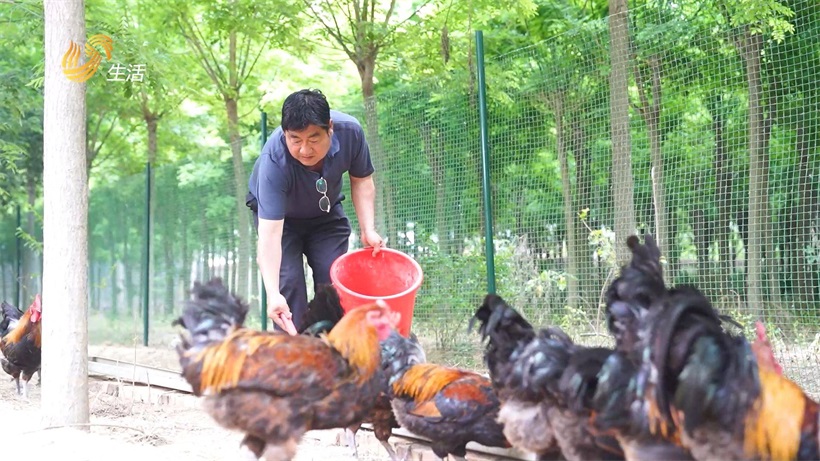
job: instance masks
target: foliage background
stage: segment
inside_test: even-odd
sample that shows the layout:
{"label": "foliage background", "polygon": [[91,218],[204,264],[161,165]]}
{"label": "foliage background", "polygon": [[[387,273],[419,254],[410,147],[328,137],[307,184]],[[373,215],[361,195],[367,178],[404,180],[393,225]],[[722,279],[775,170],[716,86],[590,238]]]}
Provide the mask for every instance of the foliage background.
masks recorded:
{"label": "foliage background", "polygon": [[[812,390],[816,357],[820,285],[818,112],[819,6],[810,0],[700,0],[683,4],[662,0],[612,1],[628,8],[628,48],[620,56],[610,44],[614,23],[603,0],[404,1],[400,2],[251,0],[153,3],[139,0],[90,0],[86,2],[88,34],[104,33],[114,38],[114,57],[88,83],[88,166],[90,174],[90,341],[139,342],[142,335],[141,311],[147,285],[151,345],[165,347],[176,337],[169,323],[192,281],[219,275],[253,304],[255,314],[248,322],[259,326],[259,280],[255,269],[254,234],[244,202],[247,178],[261,144],[260,113],[267,112],[268,134],[277,126],[284,96],[301,87],[321,87],[333,107],[354,114],[365,125],[377,167],[379,231],[421,263],[426,277],[417,299],[414,328],[448,363],[480,368],[475,337],[466,332],[467,321],[487,290],[474,30],[484,31],[491,158],[493,235],[498,292],[538,324],[556,323],[586,342],[603,342],[602,291],[623,259],[625,235],[616,234],[616,219],[626,218],[636,230],[661,235],[668,284],[696,283],[724,310],[749,326],[755,317],[766,320],[788,370]],[[26,306],[41,285],[43,6],[36,0],[0,2],[0,213],[0,297]],[[108,82],[108,65],[146,64],[144,82]],[[614,118],[617,92],[610,78],[627,79],[626,118]],[[146,238],[151,242],[149,276],[142,274]],[[629,129],[626,138],[613,138],[612,129],[620,122]],[[612,180],[615,171],[631,173],[627,186]],[[152,185],[147,203],[146,164],[150,162]],[[624,73],[612,57],[626,56]],[[344,203],[357,229],[350,198]]]}

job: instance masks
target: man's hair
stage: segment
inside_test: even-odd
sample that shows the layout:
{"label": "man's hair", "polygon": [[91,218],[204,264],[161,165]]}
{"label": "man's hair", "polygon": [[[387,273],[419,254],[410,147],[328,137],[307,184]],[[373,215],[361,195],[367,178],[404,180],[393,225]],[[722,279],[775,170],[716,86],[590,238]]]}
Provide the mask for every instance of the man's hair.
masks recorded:
{"label": "man's hair", "polygon": [[314,89],[304,89],[293,93],[286,98],[282,107],[282,120],[281,125],[283,130],[288,131],[302,131],[310,125],[315,125],[324,129],[328,129],[330,120],[330,112],[329,105],[326,98],[320,90]]}

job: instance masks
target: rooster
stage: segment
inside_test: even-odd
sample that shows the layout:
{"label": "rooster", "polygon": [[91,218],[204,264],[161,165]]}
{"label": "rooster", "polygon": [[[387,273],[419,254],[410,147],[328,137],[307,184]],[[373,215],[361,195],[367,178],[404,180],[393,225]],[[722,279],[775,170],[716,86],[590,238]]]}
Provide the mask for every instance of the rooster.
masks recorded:
{"label": "rooster", "polygon": [[511,447],[503,435],[503,428],[497,421],[499,402],[489,379],[474,372],[422,362],[424,357],[413,341],[394,333],[383,344],[383,362],[388,370],[388,379],[393,410],[400,425],[415,434],[431,439],[433,453],[443,460],[450,454],[459,459],[465,459],[467,443],[473,441],[486,446],[497,447]]}
{"label": "rooster", "polygon": [[242,445],[255,459],[288,460],[294,456],[301,436],[308,430],[350,427],[362,419],[372,408],[380,389],[381,376],[379,342],[392,332],[398,319],[383,302],[359,307],[344,316],[325,338],[317,338],[304,335],[291,336],[276,332],[260,332],[242,327],[249,307],[224,287],[218,278],[203,284],[197,282],[193,288],[193,299],[187,302],[181,317],[173,323],[184,326],[181,344],[177,347],[183,376],[192,387],[195,395],[205,397],[205,409],[223,427],[239,430],[245,434]]}
{"label": "rooster", "polygon": [[[383,374],[379,394],[372,409],[362,420],[345,429],[348,446],[352,448],[354,458],[358,456],[356,434],[363,423],[371,423],[376,438],[385,448],[392,461],[398,461],[398,456],[389,441],[393,429],[400,427],[396,419],[390,402],[387,376]],[[340,321],[344,314],[337,291],[332,285],[323,284],[318,286],[314,298],[309,304],[303,323],[298,329],[299,333],[318,336],[329,331]],[[426,361],[425,355],[415,335],[411,332],[409,340],[402,337],[399,333],[394,331],[381,345],[382,362],[381,367],[386,373],[390,367],[390,362],[385,358],[395,355],[393,351],[385,351],[396,346],[398,336],[402,340],[399,344],[404,345],[404,341],[408,342],[407,353],[412,356],[408,359],[414,363]]]}
{"label": "rooster", "polygon": [[638,379],[638,373],[645,341],[640,335],[641,327],[651,311],[663,307],[662,302],[668,293],[664,284],[659,249],[652,235],[646,235],[644,245],[633,235],[626,240],[633,256],[606,291],[606,312],[608,329],[615,339],[616,350],[606,358],[599,368],[596,385],[590,404],[593,414],[592,422],[594,430],[602,434],[611,434],[616,438],[627,460],[691,460],[691,454],[677,443],[676,434],[670,432],[667,439],[650,431],[648,411]]}
{"label": "rooster", "polygon": [[[488,294],[470,322],[469,329],[472,330],[475,322],[479,322],[479,332],[483,341],[488,341],[483,358],[489,370],[491,381],[500,401],[499,422],[503,424],[505,437],[513,446],[536,454],[538,460],[552,459],[560,450],[548,416],[549,406],[545,401],[546,395],[543,389],[521,388],[520,371],[514,376],[513,371],[517,364],[526,363],[521,356],[539,348],[539,343],[553,342],[557,345],[571,340],[560,329],[547,329],[539,331],[537,337],[532,325],[506,304],[500,296]],[[558,378],[560,374],[553,374],[552,379]]]}
{"label": "rooster", "polygon": [[15,380],[17,394],[28,400],[28,384],[34,374],[40,370],[41,360],[42,325],[40,321],[42,316],[42,309],[41,296],[37,294],[28,310],[21,315],[17,308],[6,303],[2,304],[3,313],[4,335],[0,341],[0,350],[5,358],[0,358],[0,367]]}
{"label": "rooster", "polygon": [[697,460],[720,459],[776,460],[820,459],[818,444],[818,404],[809,398],[796,384],[782,376],[769,361],[773,356],[765,353],[768,346],[760,342],[754,349],[744,337],[724,330],[720,317],[707,298],[694,287],[684,286],[672,290],[666,304],[648,326],[648,335],[651,340],[642,372],[648,383],[646,395],[650,409],[652,427],[662,434],[673,426],[681,433],[681,441]]}
{"label": "rooster", "polygon": [[512,445],[535,453],[538,459],[548,459],[554,457],[557,450],[568,460],[589,459],[623,459],[616,441],[608,435],[596,436],[589,426],[589,411],[586,407],[594,390],[597,368],[581,364],[587,354],[606,357],[610,351],[603,349],[588,349],[577,345],[561,330],[553,327],[535,331],[531,325],[499,296],[488,294],[471,322],[480,321],[479,331],[488,342],[484,357],[489,369],[493,384],[501,402],[499,420],[504,426],[504,433]]}

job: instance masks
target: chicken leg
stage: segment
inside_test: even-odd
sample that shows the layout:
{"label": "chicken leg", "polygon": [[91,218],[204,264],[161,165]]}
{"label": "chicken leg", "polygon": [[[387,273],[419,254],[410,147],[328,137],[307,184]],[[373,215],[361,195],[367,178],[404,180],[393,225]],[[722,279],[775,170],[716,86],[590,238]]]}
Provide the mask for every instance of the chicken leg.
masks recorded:
{"label": "chicken leg", "polygon": [[[24,395],[24,388],[21,384],[21,376],[22,370],[21,370],[10,362],[4,358],[0,358],[0,366],[6,373],[10,375],[15,383],[17,395]],[[27,398],[27,394],[23,397]]]}
{"label": "chicken leg", "polygon": [[33,378],[34,372],[28,372],[24,370],[21,373],[20,381],[21,381],[22,392],[21,394],[24,399],[28,400],[28,392],[29,384],[32,378]]}
{"label": "chicken leg", "polygon": [[405,455],[405,457],[400,459],[397,454],[393,447],[388,441],[384,440],[380,440],[380,442],[384,447],[388,454],[391,460],[392,461],[405,461],[407,457],[407,455]]}
{"label": "chicken leg", "polygon": [[346,442],[348,446],[351,450],[354,458],[358,459],[358,453],[356,439],[356,433],[349,428],[345,428],[344,430],[347,441]]}

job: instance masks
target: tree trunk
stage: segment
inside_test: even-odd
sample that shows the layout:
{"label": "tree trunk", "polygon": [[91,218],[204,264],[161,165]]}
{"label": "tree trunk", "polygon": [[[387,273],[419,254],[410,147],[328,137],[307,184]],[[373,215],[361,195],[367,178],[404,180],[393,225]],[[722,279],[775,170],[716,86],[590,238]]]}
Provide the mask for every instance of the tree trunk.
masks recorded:
{"label": "tree trunk", "polygon": [[715,147],[713,162],[713,166],[715,177],[715,191],[714,202],[717,209],[717,221],[715,225],[715,235],[719,250],[718,268],[715,280],[720,286],[716,287],[718,291],[718,299],[728,295],[731,289],[731,281],[734,270],[735,253],[733,249],[731,240],[732,192],[733,183],[732,164],[728,149],[727,138],[724,132],[725,128],[724,109],[722,95],[717,95],[711,104],[712,129],[714,133]]}
{"label": "tree trunk", "polygon": [[580,297],[579,292],[579,285],[578,260],[582,258],[578,245],[576,231],[576,214],[572,194],[573,190],[569,169],[566,136],[566,131],[564,123],[564,113],[565,95],[562,91],[551,95],[550,102],[555,118],[556,140],[556,149],[559,160],[562,185],[563,207],[566,231],[567,253],[566,271],[567,275],[567,292],[566,305],[579,308]]}
{"label": "tree trunk", "polygon": [[226,263],[231,271],[227,274],[233,286],[238,284],[237,264],[236,244],[233,229],[231,231],[228,235],[226,241],[226,250],[225,248]]}
{"label": "tree trunk", "polygon": [[794,218],[794,225],[791,229],[791,238],[794,242],[794,249],[790,274],[796,299],[802,308],[809,310],[814,307],[817,300],[816,291],[818,286],[816,273],[805,251],[812,246],[812,235],[818,210],[818,191],[813,185],[813,179],[817,174],[817,157],[815,153],[818,147],[818,132],[815,123],[817,119],[798,117],[796,133],[796,150],[798,155],[797,176],[797,195],[799,201],[793,212]]}
{"label": "tree trunk", "polygon": [[611,68],[610,79],[610,98],[612,153],[612,181],[613,185],[615,242],[616,256],[619,265],[629,261],[631,254],[625,243],[627,237],[636,232],[634,197],[634,186],[631,162],[631,143],[629,121],[628,75],[629,49],[628,22],[628,8],[626,0],[609,0],[609,26],[611,42],[610,51]]}
{"label": "tree trunk", "polygon": [[[578,271],[580,299],[588,306],[597,306],[600,295],[600,283],[597,272],[595,271],[588,243],[589,233],[587,226],[595,227],[592,217],[595,207],[591,200],[592,192],[592,181],[591,164],[592,154],[588,146],[588,136],[587,131],[580,116],[577,114],[572,117],[571,126],[570,149],[573,153],[575,161],[575,186],[572,198],[576,214],[573,218],[578,220],[575,229],[575,239],[578,252],[575,257]],[[586,225],[583,224],[577,214],[587,209]]]}
{"label": "tree trunk", "polygon": [[238,223],[239,245],[237,250],[238,270],[238,282],[233,291],[246,300],[250,296],[248,283],[250,271],[250,257],[251,253],[250,238],[250,213],[245,203],[248,179],[245,172],[242,156],[242,139],[239,132],[238,104],[240,83],[237,71],[237,40],[236,31],[232,30],[229,35],[229,60],[228,64],[229,76],[229,87],[233,90],[233,94],[224,96],[228,120],[228,128],[231,147],[234,175],[234,191],[236,200]]}
{"label": "tree trunk", "polygon": [[389,181],[388,164],[385,151],[382,145],[378,129],[378,120],[377,101],[374,95],[374,85],[375,55],[370,59],[364,59],[356,63],[361,81],[365,111],[367,139],[373,164],[376,172],[376,186],[375,221],[378,232],[394,239],[397,238],[398,229],[395,216],[393,197],[393,191]]}
{"label": "tree trunk", "polygon": [[704,212],[702,204],[697,204],[690,212],[694,243],[696,251],[697,276],[698,284],[705,293],[712,294],[713,286],[710,275],[709,266],[709,247],[711,239],[710,226]]}
{"label": "tree trunk", "polygon": [[181,242],[182,268],[180,280],[181,284],[181,293],[187,297],[188,290],[190,290],[192,284],[191,277],[192,253],[188,246],[188,207],[183,207],[181,211],[181,218],[180,222],[181,228]]}
{"label": "tree trunk", "polygon": [[[124,281],[125,305],[128,312],[132,312],[139,305],[139,302],[134,302],[134,293],[142,290],[135,290],[133,283],[133,276],[132,269],[136,265],[133,265],[130,256],[131,247],[129,245],[129,240],[128,223],[127,219],[123,219],[120,224],[123,231],[121,236],[122,238],[122,251],[120,259],[123,261],[124,269]],[[139,264],[135,267],[142,267]]]}
{"label": "tree trunk", "polygon": [[764,240],[768,220],[766,203],[768,199],[767,188],[767,155],[764,149],[763,89],[762,84],[760,55],[762,38],[760,34],[751,34],[747,27],[740,51],[745,67],[749,98],[748,130],[749,134],[749,225],[748,246],[746,250],[747,268],[747,303],[752,315],[758,317],[762,316],[765,301],[763,288],[764,280],[764,261],[765,255]]}
{"label": "tree trunk", "polygon": [[[40,285],[42,277],[41,269],[37,252],[29,248],[25,248],[23,252],[23,272],[22,270],[24,300],[33,300],[35,293],[40,293],[41,289]],[[36,239],[34,209],[37,197],[36,192],[36,180],[34,176],[30,174],[26,178],[26,184],[27,200],[29,211],[26,212],[25,219],[25,226],[24,231],[32,238]]]}
{"label": "tree trunk", "polygon": [[237,254],[238,266],[238,282],[234,292],[247,299],[249,294],[248,281],[250,267],[250,230],[249,211],[245,204],[245,196],[247,192],[247,179],[242,158],[242,141],[239,131],[238,108],[237,100],[229,98],[225,101],[228,118],[229,133],[232,155],[234,175],[236,205],[237,209],[239,242]]}
{"label": "tree trunk", "polygon": [[[148,232],[150,236],[155,236],[157,227],[156,225],[158,216],[157,209],[159,201],[157,195],[156,176],[156,158],[158,149],[157,140],[157,128],[158,122],[156,118],[150,111],[144,100],[142,105],[143,119],[146,124],[148,143],[147,159],[151,167],[149,173],[149,195],[150,199],[149,206],[148,227]],[[160,248],[156,245],[151,245],[151,254],[149,257],[149,277],[153,278],[156,273],[156,268]],[[130,305],[127,287],[130,275],[126,275],[126,305]],[[153,288],[149,286],[149,293]],[[152,242],[156,242],[156,239],[151,239]],[[158,299],[153,297],[155,302]],[[129,238],[126,236],[125,241]]]}
{"label": "tree trunk", "polygon": [[202,250],[202,257],[201,280],[206,281],[211,278],[209,261],[211,256],[212,249],[211,240],[209,237],[210,233],[208,232],[207,215],[203,208],[201,221],[202,229],[201,238],[205,241]]}
{"label": "tree trunk", "polygon": [[71,41],[80,44],[86,41],[83,1],[44,0],[45,34],[44,129],[44,264],[42,368],[42,388],[41,407],[43,426],[80,426],[89,424],[88,367],[87,355],[88,339],[88,183],[86,164],[86,84],[68,80],[60,68],[60,62]]}
{"label": "tree trunk", "polygon": [[165,295],[164,300],[165,308],[163,313],[169,315],[173,314],[176,309],[174,296],[175,288],[176,271],[175,260],[173,252],[173,241],[174,237],[170,223],[165,222],[168,228],[163,236],[163,249],[165,272]]}
{"label": "tree trunk", "polygon": [[[651,79],[650,86],[652,98],[650,102],[644,92],[642,77],[636,63],[635,75],[637,80],[642,103],[640,113],[647,127],[650,148],[651,168],[651,177],[655,223],[655,237],[662,255],[666,258],[667,262],[671,261],[670,249],[672,242],[669,232],[664,177],[664,164],[662,152],[662,143],[661,124],[662,108],[661,59],[655,56],[648,59]],[[668,264],[663,274],[668,282],[675,278],[670,269],[672,264]]]}
{"label": "tree trunk", "polygon": [[441,143],[437,138],[441,135],[437,130],[433,130],[428,122],[421,123],[420,129],[426,157],[431,170],[436,200],[435,208],[436,224],[436,231],[439,241],[439,247],[441,252],[450,255],[448,216],[448,212],[446,188],[446,173],[442,164],[442,158]]}

